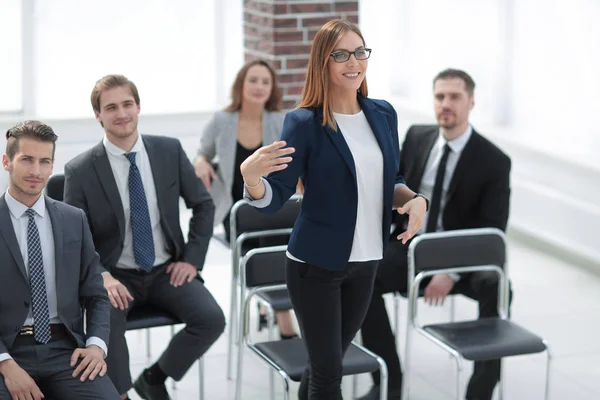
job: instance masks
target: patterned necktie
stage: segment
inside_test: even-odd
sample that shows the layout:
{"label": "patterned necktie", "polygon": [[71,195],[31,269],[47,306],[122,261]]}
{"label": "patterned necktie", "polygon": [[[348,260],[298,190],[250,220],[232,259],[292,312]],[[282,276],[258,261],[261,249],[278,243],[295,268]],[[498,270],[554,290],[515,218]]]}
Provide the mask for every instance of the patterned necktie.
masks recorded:
{"label": "patterned necktie", "polygon": [[131,152],[125,155],[130,162],[129,179],[130,214],[135,262],[143,270],[148,272],[152,269],[155,259],[155,251],[151,224],[147,201],[141,176],[135,160],[136,152]]}
{"label": "patterned necktie", "polygon": [[51,337],[49,311],[47,300],[46,285],[43,264],[43,260],[39,234],[35,220],[36,213],[33,209],[29,209],[25,212],[28,217],[27,238],[27,245],[28,265],[31,295],[31,300],[34,323],[34,337],[37,342],[47,344]]}
{"label": "patterned necktie", "polygon": [[447,143],[444,147],[444,151],[437,170],[432,199],[426,228],[426,232],[435,232],[437,229],[437,224],[441,207],[441,201],[443,189],[443,183],[445,175],[447,162],[450,151],[450,148]]}

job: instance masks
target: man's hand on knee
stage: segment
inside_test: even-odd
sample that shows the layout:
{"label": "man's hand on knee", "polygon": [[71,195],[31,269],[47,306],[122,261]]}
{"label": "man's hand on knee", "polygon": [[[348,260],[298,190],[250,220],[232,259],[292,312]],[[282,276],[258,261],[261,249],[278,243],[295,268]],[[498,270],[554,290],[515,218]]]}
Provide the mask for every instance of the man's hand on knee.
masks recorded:
{"label": "man's hand on knee", "polygon": [[446,297],[452,289],[455,283],[453,279],[448,274],[444,274],[434,276],[430,282],[427,286],[425,290],[425,301],[431,305],[437,306],[438,305],[442,306]]}
{"label": "man's hand on knee", "polygon": [[[80,348],[76,349],[71,357],[70,367],[74,367],[77,365],[71,376],[76,377],[81,374],[80,381],[83,382],[87,379],[94,380],[98,375],[101,377],[105,375],[107,368],[104,358],[104,350],[94,344],[84,349]],[[78,366],[77,361],[81,358],[82,359]]]}
{"label": "man's hand on knee", "polygon": [[109,273],[105,273],[102,275],[104,283],[104,286],[107,291],[109,299],[113,307],[118,309],[123,310],[127,309],[129,305],[129,301],[133,301],[133,298],[127,288],[120,281],[115,278]]}
{"label": "man's hand on knee", "polygon": [[0,373],[4,378],[4,382],[13,400],[22,399],[42,400],[44,396],[40,389],[32,378],[28,374],[25,370],[20,367],[13,359],[11,359],[0,362]]}

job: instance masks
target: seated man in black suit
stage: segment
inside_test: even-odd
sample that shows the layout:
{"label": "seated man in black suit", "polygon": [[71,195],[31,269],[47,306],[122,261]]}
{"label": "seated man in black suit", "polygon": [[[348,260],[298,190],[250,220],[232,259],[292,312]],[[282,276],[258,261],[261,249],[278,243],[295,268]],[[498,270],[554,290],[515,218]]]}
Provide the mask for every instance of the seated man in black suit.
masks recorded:
{"label": "seated man in black suit", "polygon": [[[434,107],[438,125],[432,126],[412,126],[408,131],[402,148],[400,172],[404,177],[408,186],[430,198],[430,210],[420,233],[486,227],[495,227],[505,231],[509,214],[509,202],[510,192],[509,177],[511,166],[510,158],[489,141],[477,133],[469,123],[469,113],[474,105],[474,82],[468,74],[459,70],[448,69],[439,73],[434,80]],[[383,357],[387,364],[389,375],[389,399],[400,399],[402,384],[402,372],[382,294],[395,291],[407,292],[407,246],[395,239],[404,229],[405,219],[399,214],[396,219],[397,229],[391,236],[391,241],[380,263],[372,302],[362,327],[362,338],[366,347]],[[498,279],[495,273],[472,273],[460,276],[436,275],[425,286],[425,300],[432,305],[441,305],[450,291],[463,294],[479,302],[479,318],[497,316]],[[500,360],[477,362],[467,391],[467,400],[490,400],[500,376]],[[379,375],[374,373],[375,386],[361,400],[379,399]]]}
{"label": "seated man in black suit", "polygon": [[110,304],[102,282],[99,263],[85,215],[81,210],[44,196],[42,192],[53,169],[56,137],[51,127],[38,121],[25,121],[8,130],[6,152],[2,158],[3,167],[9,174],[9,188],[0,198],[0,384],[0,399],[94,399],[119,400],[119,394],[105,373],[110,314]]}
{"label": "seated man in black suit", "polygon": [[[95,116],[105,130],[104,139],[94,147],[70,161],[65,167],[65,202],[83,209],[87,216],[103,269],[104,284],[112,304],[111,315],[110,350],[107,359],[109,376],[124,399],[132,385],[127,344],[125,338],[126,317],[133,304],[148,302],[173,314],[185,323],[186,327],[176,334],[158,361],[140,375],[133,386],[141,397],[147,400],[170,399],[164,383],[167,376],[179,381],[198,357],[204,354],[223,332],[225,325],[223,312],[198,275],[204,264],[212,232],[215,207],[210,195],[195,172],[179,141],[173,138],[138,134],[137,126],[140,104],[139,94],[134,84],[122,75],[108,75],[99,80],[92,91],[91,100]],[[180,196],[192,211],[187,244],[182,234],[179,209]]]}

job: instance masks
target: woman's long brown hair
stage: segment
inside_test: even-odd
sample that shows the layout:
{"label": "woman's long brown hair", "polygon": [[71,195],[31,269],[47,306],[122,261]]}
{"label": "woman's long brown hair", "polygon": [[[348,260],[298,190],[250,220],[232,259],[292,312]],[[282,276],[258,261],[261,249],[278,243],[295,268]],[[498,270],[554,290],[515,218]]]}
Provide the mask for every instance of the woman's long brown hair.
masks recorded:
{"label": "woman's long brown hair", "polygon": [[[362,40],[365,46],[365,41],[358,27],[354,24],[345,20],[338,19],[327,22],[319,29],[314,37],[308,62],[308,67],[304,86],[302,92],[299,108],[306,107],[317,107],[323,109],[323,126],[327,125],[337,132],[337,128],[331,107],[332,97],[332,92],[328,64],[330,61],[330,57],[336,45],[343,35],[350,31],[356,33]],[[364,78],[357,92],[366,97],[368,94],[368,90],[366,78]]]}
{"label": "woman's long brown hair", "polygon": [[254,66],[258,65],[266,67],[270,73],[272,81],[272,88],[270,96],[265,105],[265,110],[270,111],[280,111],[282,107],[282,94],[278,85],[276,73],[272,66],[262,59],[257,59],[248,62],[241,68],[237,75],[231,90],[231,94],[232,102],[224,110],[228,112],[235,112],[241,110],[243,95],[243,84],[249,69]]}

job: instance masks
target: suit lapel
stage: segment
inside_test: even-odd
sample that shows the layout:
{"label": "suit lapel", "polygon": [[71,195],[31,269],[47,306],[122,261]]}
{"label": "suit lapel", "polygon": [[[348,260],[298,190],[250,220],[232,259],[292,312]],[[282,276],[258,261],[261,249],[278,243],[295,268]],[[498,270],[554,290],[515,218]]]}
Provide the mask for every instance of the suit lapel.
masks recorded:
{"label": "suit lapel", "polygon": [[350,150],[338,126],[338,131],[336,132],[331,129],[328,125],[325,125],[324,128],[327,134],[340,154],[347,165],[356,183],[356,173],[355,164]]}
{"label": "suit lapel", "polygon": [[19,246],[12,223],[9,210],[3,195],[0,199],[0,231],[13,257],[27,284],[29,284],[29,280]]}
{"label": "suit lapel", "polygon": [[63,216],[59,209],[55,206],[55,201],[45,196],[46,203],[46,207],[52,226],[55,252],[54,250],[55,258],[55,281],[57,290],[60,290],[60,283],[62,280],[62,274],[64,270],[62,267],[63,251],[64,251],[63,240],[64,235],[63,228],[64,225],[63,220]]}
{"label": "suit lapel", "polygon": [[93,164],[99,179],[102,187],[105,192],[113,210],[114,210],[117,217],[121,238],[125,237],[125,220],[123,207],[116,183],[103,143],[101,141],[93,150]]}
{"label": "suit lapel", "polygon": [[438,137],[438,130],[437,128],[430,132],[425,132],[421,133],[421,140],[416,143],[419,143],[416,153],[418,156],[416,159],[416,169],[414,177],[414,182],[415,184],[413,188],[414,190],[419,191],[421,182],[423,177],[427,162],[432,149]]}
{"label": "suit lapel", "polygon": [[[146,136],[142,136],[142,140],[146,150],[150,164],[155,188],[167,188],[171,182],[167,182],[165,174],[163,173],[164,169],[170,163],[165,161],[167,156],[164,152],[160,153],[160,149],[156,146],[152,139]],[[159,212],[163,209],[163,200],[161,196],[164,191],[162,190],[156,190],[156,194]],[[157,159],[162,161],[159,166]]]}
{"label": "suit lapel", "polygon": [[468,165],[473,165],[471,161],[476,154],[476,151],[478,134],[473,130],[472,134],[464,148],[461,154],[453,174],[451,180],[449,188],[447,195],[448,202],[456,190],[459,181],[460,181],[468,170]]}
{"label": "suit lapel", "polygon": [[359,102],[367,120],[382,152],[384,168],[384,186],[394,181],[395,177],[390,175],[391,171],[396,171],[396,166],[393,165],[395,159],[392,153],[392,144],[390,132],[390,128],[387,122],[387,118],[377,111],[372,102],[362,96],[358,96]]}

